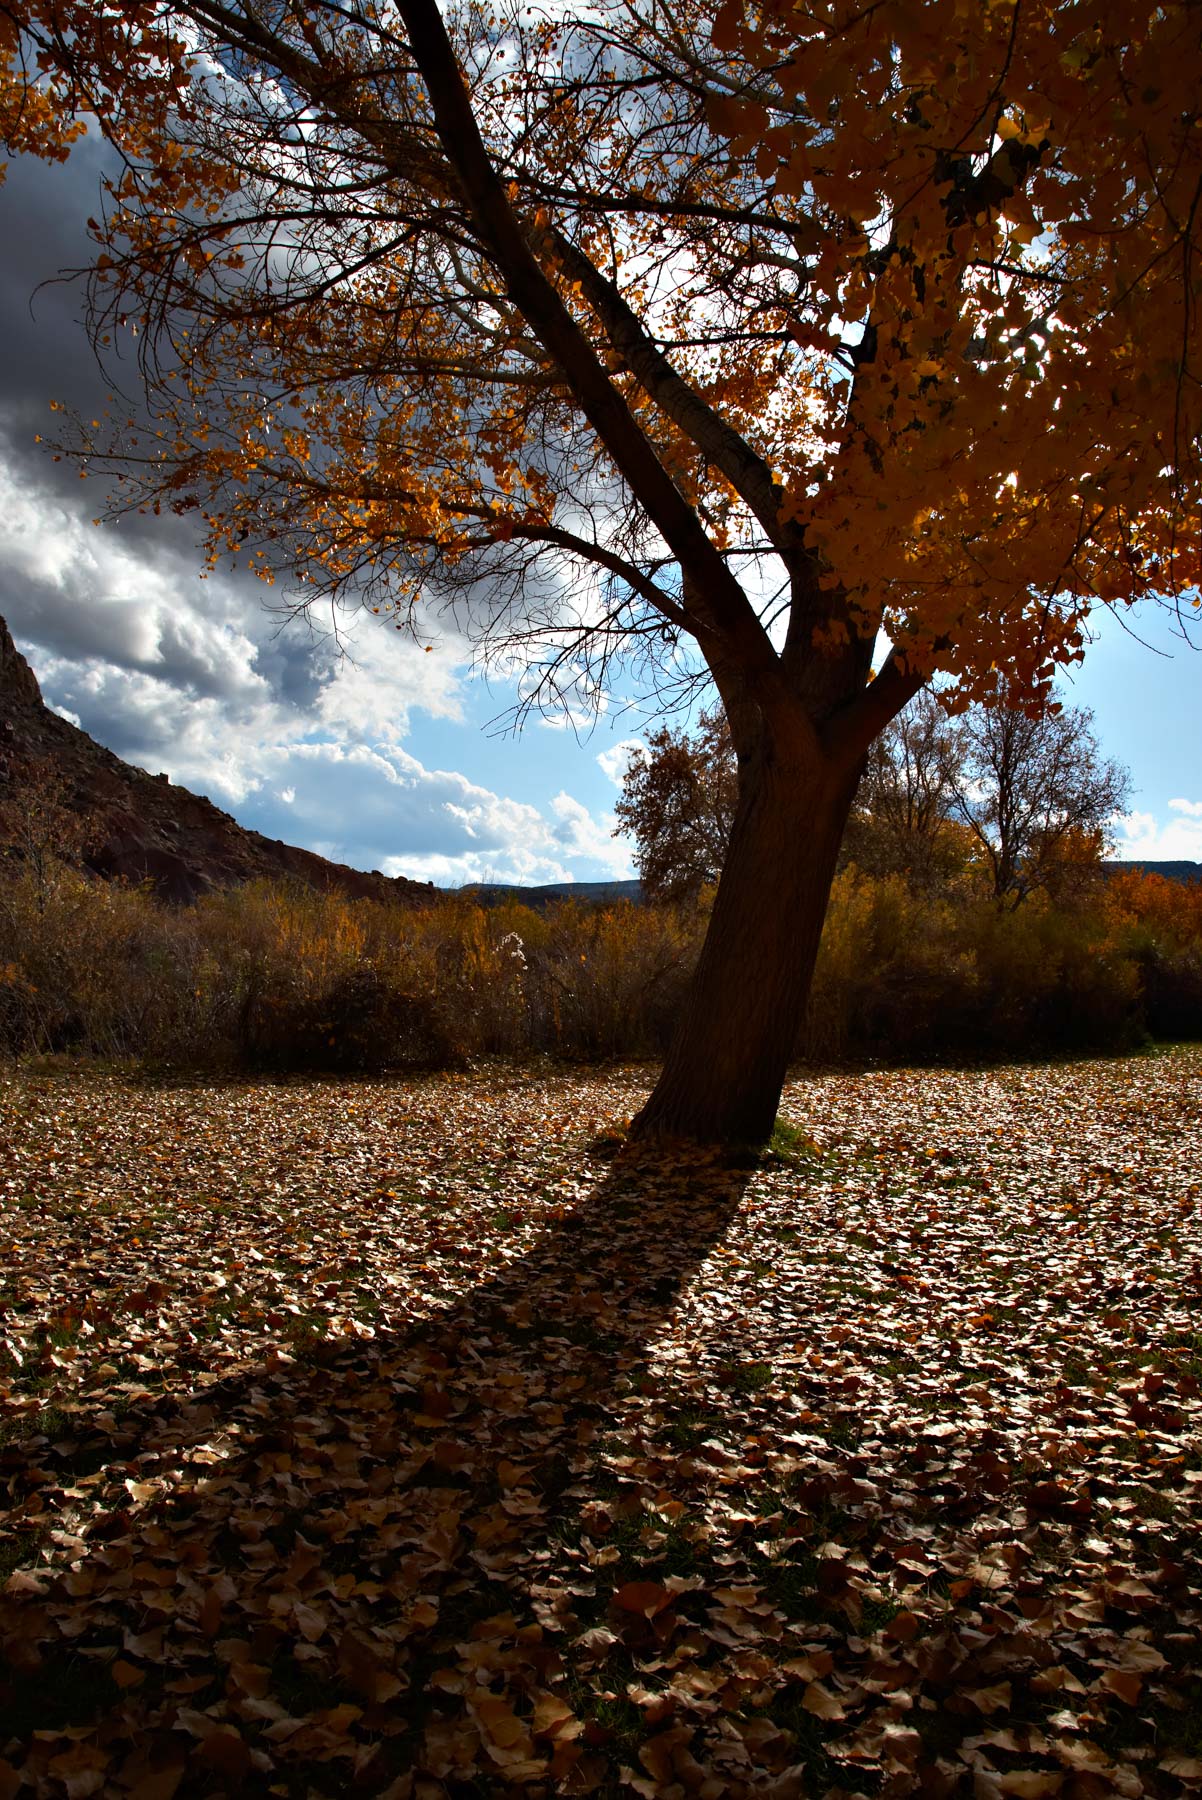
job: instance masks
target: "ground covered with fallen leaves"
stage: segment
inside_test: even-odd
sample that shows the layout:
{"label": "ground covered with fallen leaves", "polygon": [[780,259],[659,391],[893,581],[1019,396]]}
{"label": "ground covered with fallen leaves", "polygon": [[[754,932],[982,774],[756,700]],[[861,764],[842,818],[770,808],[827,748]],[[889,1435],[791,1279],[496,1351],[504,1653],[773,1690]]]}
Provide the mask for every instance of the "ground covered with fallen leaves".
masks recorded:
{"label": "ground covered with fallen leaves", "polygon": [[1202,1403],[1202,1049],[1048,1068],[813,1075],[790,1084],[775,1152],[756,1165],[628,1160],[615,1145],[650,1073],[489,1070],[416,1082],[180,1085],[25,1072],[0,1078],[0,1464],[3,1546],[0,1796],[385,1795],[395,1800],[501,1794],[1178,1796],[1202,1787]]}

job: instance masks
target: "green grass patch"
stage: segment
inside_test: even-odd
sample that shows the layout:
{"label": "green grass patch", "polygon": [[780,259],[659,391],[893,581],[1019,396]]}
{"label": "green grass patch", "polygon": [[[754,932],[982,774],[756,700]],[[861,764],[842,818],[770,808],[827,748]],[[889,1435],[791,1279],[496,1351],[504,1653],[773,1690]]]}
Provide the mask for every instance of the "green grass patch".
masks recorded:
{"label": "green grass patch", "polygon": [[777,1120],[764,1153],[764,1160],[786,1165],[796,1170],[816,1172],[825,1165],[825,1154],[813,1139],[801,1128],[781,1116]]}
{"label": "green grass patch", "polygon": [[720,1371],[719,1379],[730,1392],[742,1395],[750,1395],[761,1391],[771,1383],[774,1372],[771,1364],[764,1362],[750,1362],[727,1365]]}
{"label": "green grass patch", "polygon": [[38,1409],[14,1416],[0,1423],[0,1447],[42,1436],[50,1442],[67,1437],[72,1429],[72,1419],[58,1405],[50,1404]]}

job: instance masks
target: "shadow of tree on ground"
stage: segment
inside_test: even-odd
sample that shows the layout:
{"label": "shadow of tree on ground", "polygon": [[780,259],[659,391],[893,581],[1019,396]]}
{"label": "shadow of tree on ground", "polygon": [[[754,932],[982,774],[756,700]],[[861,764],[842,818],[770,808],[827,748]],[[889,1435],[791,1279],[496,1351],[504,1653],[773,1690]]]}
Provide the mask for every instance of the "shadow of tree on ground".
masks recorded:
{"label": "shadow of tree on ground", "polygon": [[9,1480],[42,1490],[59,1517],[57,1568],[10,1582],[2,1619],[9,1670],[0,1742],[22,1741],[28,1778],[43,1792],[131,1793],[144,1800],[180,1792],[492,1793],[505,1784],[593,1793],[608,1788],[647,1730],[626,1692],[626,1678],[674,1634],[693,1559],[665,1467],[662,1493],[623,1479],[621,1447],[606,1440],[616,1404],[629,1411],[658,1388],[647,1354],[679,1294],[731,1223],[748,1173],[706,1161],[616,1158],[587,1198],[490,1279],[407,1331],[281,1356],[177,1402],[162,1400],[120,1420],[121,1457],[89,1469],[62,1452],[6,1447]]}
{"label": "shadow of tree on ground", "polygon": [[235,1094],[231,1104],[127,1108],[114,1088],[22,1087],[6,1172],[8,1406],[0,1437],[9,1542],[0,1542],[0,1800],[364,1794],[403,1800],[586,1794],[690,1800],[853,1794],[1178,1800],[1202,1781],[1198,1289],[1201,1247],[1191,1189],[1198,1162],[1197,1056],[982,1077],[924,1071],[836,1081],[798,1096],[823,1143],[794,1126],[755,1172],[702,1163],[605,1162],[581,1145],[590,1120],[622,1105],[631,1084],[472,1081],[427,1092],[329,1089]]}

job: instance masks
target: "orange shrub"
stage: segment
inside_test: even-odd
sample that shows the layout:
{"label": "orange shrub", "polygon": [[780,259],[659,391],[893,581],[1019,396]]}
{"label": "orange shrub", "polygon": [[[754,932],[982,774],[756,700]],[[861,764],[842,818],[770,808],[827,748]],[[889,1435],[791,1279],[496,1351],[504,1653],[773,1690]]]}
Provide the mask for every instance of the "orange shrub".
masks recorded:
{"label": "orange shrub", "polygon": [[1202,1035],[1202,883],[1182,884],[1157,874],[1132,871],[1114,876],[1108,885],[1107,904],[1112,922],[1126,955],[1139,970],[1145,1024],[1154,1037],[1169,1039]]}
{"label": "orange shrub", "polygon": [[1202,882],[1186,883],[1175,881],[1155,873],[1140,871],[1123,871],[1112,876],[1107,884],[1106,901],[1109,914],[1120,926],[1143,928],[1160,943],[1178,948],[1202,944]]}
{"label": "orange shrub", "polygon": [[[1139,1040],[1145,1029],[1141,972],[1095,889],[1087,905],[1058,905],[1040,895],[1018,909],[1003,909],[982,892],[961,888],[934,899],[914,893],[900,876],[871,877],[851,866],[835,879],[800,1049],[813,1058],[1015,1054],[1123,1047]],[[1201,1009],[1191,1029],[1202,1031]]]}

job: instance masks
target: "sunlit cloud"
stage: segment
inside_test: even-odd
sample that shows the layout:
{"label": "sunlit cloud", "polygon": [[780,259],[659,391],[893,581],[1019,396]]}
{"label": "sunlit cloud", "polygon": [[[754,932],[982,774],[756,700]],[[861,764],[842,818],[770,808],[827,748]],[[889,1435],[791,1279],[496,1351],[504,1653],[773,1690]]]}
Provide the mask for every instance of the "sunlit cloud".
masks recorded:
{"label": "sunlit cloud", "polygon": [[649,754],[647,747],[640,739],[628,738],[609,747],[596,756],[596,762],[616,787],[621,787],[631,758],[636,757],[645,762]]}
{"label": "sunlit cloud", "polygon": [[1169,808],[1177,815],[1164,821],[1147,811],[1134,811],[1114,820],[1116,853],[1119,859],[1127,861],[1185,861],[1202,862],[1202,801],[1177,798],[1169,801]]}

